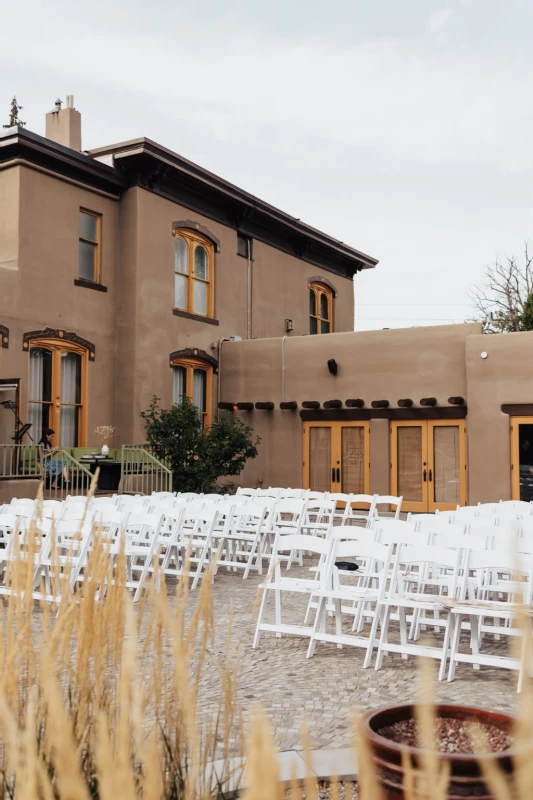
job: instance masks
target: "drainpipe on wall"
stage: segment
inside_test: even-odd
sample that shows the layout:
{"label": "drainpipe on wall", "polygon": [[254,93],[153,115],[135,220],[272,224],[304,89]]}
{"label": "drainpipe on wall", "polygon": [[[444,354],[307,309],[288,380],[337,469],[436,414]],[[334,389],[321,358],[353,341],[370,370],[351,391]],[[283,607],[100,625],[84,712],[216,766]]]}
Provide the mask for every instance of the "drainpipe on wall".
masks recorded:
{"label": "drainpipe on wall", "polygon": [[233,337],[222,337],[218,343],[218,368],[217,391],[217,397],[216,418],[217,421],[219,417],[219,405],[221,398],[221,382],[222,374],[221,370],[222,362],[222,345],[224,341],[231,341]]}
{"label": "drainpipe on wall", "polygon": [[251,239],[247,237],[247,338],[248,340],[252,338],[252,268],[251,245]]}
{"label": "drainpipe on wall", "polygon": [[285,341],[288,337],[283,335],[281,342],[281,402],[284,402],[285,398]]}

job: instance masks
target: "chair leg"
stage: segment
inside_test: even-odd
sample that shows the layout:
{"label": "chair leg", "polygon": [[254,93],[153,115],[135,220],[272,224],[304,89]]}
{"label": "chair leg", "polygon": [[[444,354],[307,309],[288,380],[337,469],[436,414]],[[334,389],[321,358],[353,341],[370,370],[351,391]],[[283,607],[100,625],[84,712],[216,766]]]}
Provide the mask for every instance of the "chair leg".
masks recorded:
{"label": "chair leg", "polygon": [[365,669],[369,667],[371,662],[373,652],[375,645],[376,634],[380,620],[381,612],[377,603],[376,606],[369,637],[368,645],[365,656],[363,667]]}
{"label": "chair leg", "polygon": [[[381,628],[381,633],[376,660],[375,670],[381,669],[383,658],[383,650],[388,641],[388,630],[392,608],[386,605]],[[377,610],[376,608],[376,613],[378,613],[379,605]]]}
{"label": "chair leg", "polygon": [[317,611],[310,638],[310,641],[307,653],[307,659],[313,656],[315,651],[316,643],[315,635],[321,628],[325,622],[326,612],[326,598],[320,596]]}
{"label": "chair leg", "polygon": [[455,677],[456,662],[455,658],[459,648],[461,630],[462,620],[462,615],[450,612],[450,616],[453,620],[452,624],[453,628],[452,641],[450,651],[450,660],[448,672],[448,682],[452,682]]}
{"label": "chair leg", "polygon": [[449,645],[452,625],[451,620],[452,615],[450,613],[446,622],[445,629],[445,633],[441,658],[438,676],[438,680],[440,681],[444,680],[445,675],[448,656]]}
{"label": "chair leg", "polygon": [[[403,646],[407,646],[408,641],[407,634],[407,628],[406,611],[404,607],[400,607],[399,610],[400,634],[400,641]],[[408,653],[402,653],[400,657],[404,660],[408,659]]]}
{"label": "chair leg", "polygon": [[257,648],[259,643],[261,631],[260,627],[262,623],[264,615],[267,597],[267,590],[265,586],[263,589],[263,595],[261,599],[260,607],[257,621],[255,634],[252,646],[254,650]]}
{"label": "chair leg", "polygon": [[[342,620],[341,599],[334,599],[335,619],[336,635],[340,637],[342,634]],[[339,641],[337,644],[337,649],[342,649],[343,645]]]}
{"label": "chair leg", "polygon": [[[276,626],[281,626],[282,622],[281,594],[280,588],[275,588],[275,614]],[[282,635],[280,631],[276,631],[276,638],[281,638]]]}

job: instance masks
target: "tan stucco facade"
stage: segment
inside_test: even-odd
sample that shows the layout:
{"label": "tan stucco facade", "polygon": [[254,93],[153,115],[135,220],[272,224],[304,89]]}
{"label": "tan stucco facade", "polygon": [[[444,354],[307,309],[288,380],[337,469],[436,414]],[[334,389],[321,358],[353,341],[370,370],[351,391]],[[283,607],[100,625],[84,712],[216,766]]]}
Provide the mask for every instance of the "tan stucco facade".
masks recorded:
{"label": "tan stucco facade", "polygon": [[[96,357],[88,364],[86,444],[95,444],[94,428],[99,425],[115,425],[115,444],[144,442],[144,428],[140,415],[155,393],[166,407],[172,403],[172,371],[169,365],[169,354],[186,349],[198,350],[217,360],[220,339],[232,337],[264,337],[282,336],[288,318],[292,321],[294,337],[309,330],[309,281],[323,278],[334,291],[334,330],[353,329],[353,279],[329,271],[258,239],[253,241],[251,272],[251,305],[248,309],[248,259],[237,254],[237,229],[139,185],[113,192],[97,189],[57,172],[18,162],[0,164],[0,324],[9,330],[9,346],[0,349],[0,378],[19,381],[19,408],[22,421],[28,418],[29,351],[22,348],[25,334],[48,329],[74,333],[91,344]],[[206,232],[217,242],[214,267],[214,320],[174,314],[174,225],[182,222]],[[101,215],[101,270],[99,290],[77,284],[79,211],[84,208]],[[14,417],[0,406],[0,436],[7,442],[13,433]],[[218,376],[216,370],[212,384],[212,409],[216,409]]]}
{"label": "tan stucco facade", "polygon": [[[226,403],[274,401],[274,411],[237,412],[261,438],[260,456],[248,465],[242,476],[244,485],[302,485],[303,445],[303,422],[300,415],[303,401],[316,401],[321,404],[315,418],[329,419],[323,403],[340,399],[343,405],[336,418],[349,417],[351,410],[346,407],[346,400],[352,398],[364,399],[363,413],[370,423],[370,491],[384,494],[390,490],[390,422],[382,417],[390,412],[372,409],[372,401],[388,400],[391,416],[401,414],[397,400],[408,398],[414,403],[404,416],[415,419],[426,413],[420,403],[422,398],[436,398],[437,404],[431,411],[434,418],[447,415],[454,406],[448,402],[450,397],[464,397],[468,443],[467,466],[467,500],[471,503],[511,497],[510,462],[510,415],[502,411],[502,404],[533,404],[533,375],[529,366],[533,352],[533,333],[508,334],[484,336],[478,324],[336,334],[322,338],[306,337],[223,344],[222,398]],[[279,410],[282,401],[297,401],[298,410]],[[338,375],[331,375],[326,364],[330,358],[337,362]]]}

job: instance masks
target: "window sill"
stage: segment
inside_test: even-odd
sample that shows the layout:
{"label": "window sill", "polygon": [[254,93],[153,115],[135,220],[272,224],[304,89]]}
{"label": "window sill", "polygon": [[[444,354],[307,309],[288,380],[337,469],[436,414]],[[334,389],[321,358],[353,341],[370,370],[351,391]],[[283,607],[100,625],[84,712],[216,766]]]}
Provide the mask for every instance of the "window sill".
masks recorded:
{"label": "window sill", "polygon": [[184,318],[192,320],[204,322],[208,324],[218,326],[219,324],[219,320],[188,312],[179,309],[173,308],[173,315]]}
{"label": "window sill", "polygon": [[102,292],[107,292],[107,287],[99,283],[82,278],[74,279],[74,285],[82,287],[91,289]]}

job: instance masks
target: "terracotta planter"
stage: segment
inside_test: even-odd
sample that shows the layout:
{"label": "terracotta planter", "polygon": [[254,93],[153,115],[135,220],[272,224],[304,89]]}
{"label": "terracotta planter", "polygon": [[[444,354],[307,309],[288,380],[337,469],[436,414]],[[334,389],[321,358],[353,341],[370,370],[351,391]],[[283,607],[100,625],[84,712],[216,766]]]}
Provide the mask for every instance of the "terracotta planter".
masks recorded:
{"label": "terracotta planter", "polygon": [[[373,754],[374,763],[387,800],[403,800],[404,796],[402,788],[404,771],[402,765],[402,752],[409,753],[413,766],[418,767],[422,749],[396,743],[378,734],[379,730],[400,721],[412,718],[414,714],[414,704],[396,705],[368,714],[365,723],[365,733],[369,741]],[[494,800],[483,780],[479,764],[481,759],[489,759],[495,762],[500,770],[509,773],[513,770],[513,757],[516,751],[508,750],[479,757],[468,754],[439,754],[450,766],[450,781],[448,791],[448,800],[462,800],[462,798],[477,798],[477,800]],[[448,717],[490,724],[507,732],[512,727],[514,720],[510,716],[478,708],[458,705],[437,705],[437,716]],[[427,795],[420,795],[421,800]]]}

